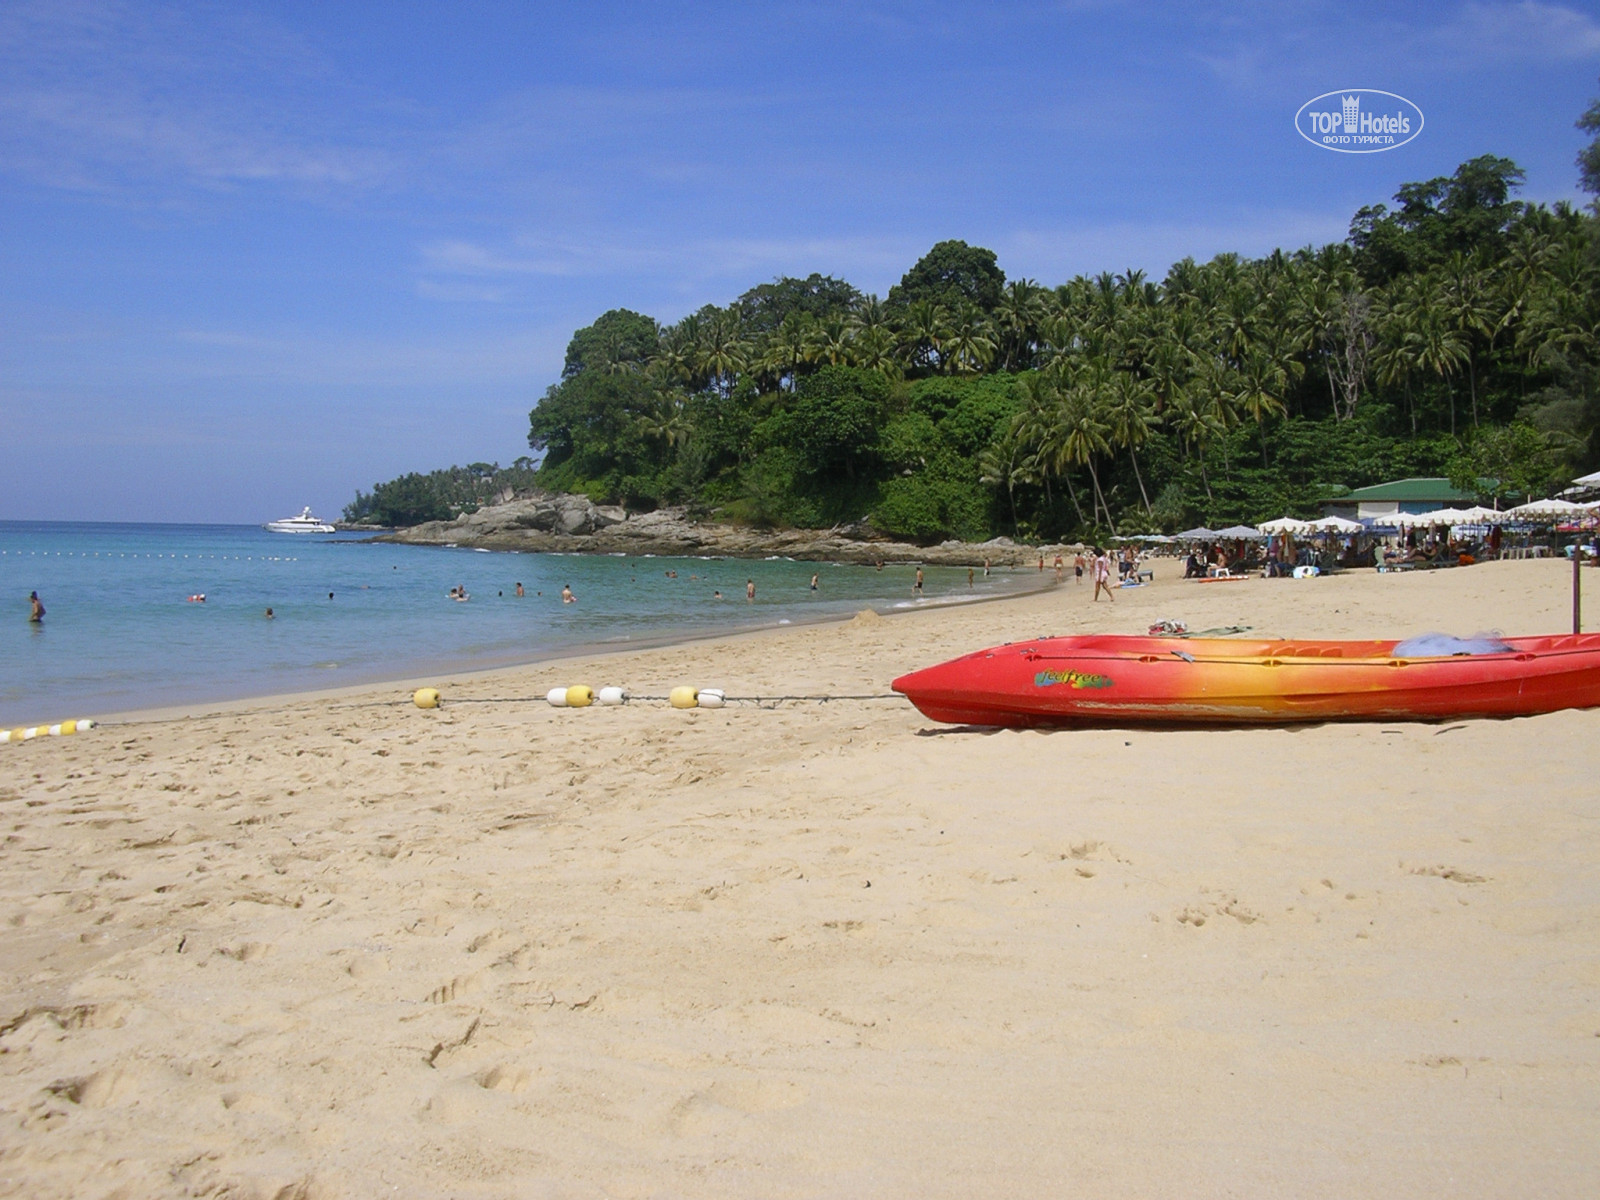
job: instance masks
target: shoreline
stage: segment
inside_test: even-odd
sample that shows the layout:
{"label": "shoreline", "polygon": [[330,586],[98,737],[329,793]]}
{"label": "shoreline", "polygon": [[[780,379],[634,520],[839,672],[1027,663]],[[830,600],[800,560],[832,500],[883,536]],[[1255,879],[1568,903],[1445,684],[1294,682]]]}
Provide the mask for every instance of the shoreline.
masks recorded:
{"label": "shoreline", "polygon": [[[426,675],[408,673],[322,688],[311,688],[112,711],[102,717],[89,714],[99,727],[158,723],[265,710],[368,695],[380,689],[396,688],[409,692],[423,686],[437,686],[443,676],[472,683],[565,661],[605,661],[625,654],[744,639],[792,630],[846,623],[858,618],[862,611],[872,611],[881,619],[1022,600],[1058,589],[1064,585],[1051,578],[1039,586],[1002,594],[951,600],[929,599],[918,607],[893,607],[885,611],[868,606],[858,612],[786,619],[773,623],[722,630],[704,630],[626,642],[598,642],[559,648],[545,654],[487,666],[446,666]],[[63,715],[44,720],[15,722],[2,728],[24,728],[83,718]],[[411,703],[408,695],[395,703]],[[530,698],[544,703],[543,696]]]}

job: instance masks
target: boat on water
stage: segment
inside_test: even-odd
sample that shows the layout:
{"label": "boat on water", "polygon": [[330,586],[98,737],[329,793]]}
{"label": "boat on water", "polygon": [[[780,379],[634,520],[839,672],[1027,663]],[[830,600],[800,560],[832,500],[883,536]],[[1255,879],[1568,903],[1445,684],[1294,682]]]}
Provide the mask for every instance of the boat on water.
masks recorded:
{"label": "boat on water", "polygon": [[305,507],[298,516],[268,522],[262,527],[268,531],[279,533],[333,533],[337,531],[334,526],[313,515],[309,507]]}
{"label": "boat on water", "polygon": [[929,718],[948,723],[1011,727],[1125,724],[1273,724],[1346,720],[1435,720],[1532,715],[1562,709],[1600,706],[1600,634],[1458,640],[1435,635],[1410,641],[1311,641],[1099,635],[1043,638],[986,649],[900,677],[891,684]]}

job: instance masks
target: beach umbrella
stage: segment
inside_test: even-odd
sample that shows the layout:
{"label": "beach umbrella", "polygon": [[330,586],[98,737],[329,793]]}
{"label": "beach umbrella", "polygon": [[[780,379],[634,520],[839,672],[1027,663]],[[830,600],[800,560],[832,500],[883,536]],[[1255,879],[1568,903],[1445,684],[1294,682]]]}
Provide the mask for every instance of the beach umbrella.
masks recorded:
{"label": "beach umbrella", "polygon": [[1258,539],[1266,536],[1256,528],[1245,525],[1235,525],[1217,531],[1216,537],[1223,539]]}
{"label": "beach umbrella", "polygon": [[1310,523],[1315,530],[1322,532],[1347,534],[1364,532],[1364,526],[1359,522],[1335,515],[1331,515]]}
{"label": "beach umbrella", "polygon": [[1175,535],[1174,540],[1181,541],[1194,541],[1214,539],[1217,535],[1215,531],[1202,526]]}
{"label": "beach umbrella", "polygon": [[1296,534],[1303,534],[1311,531],[1312,525],[1308,522],[1285,516],[1286,517],[1264,522],[1259,527],[1260,531],[1266,534],[1277,534],[1281,533]]}
{"label": "beach umbrella", "polygon": [[1461,524],[1498,524],[1505,519],[1506,514],[1500,511],[1480,506],[1462,511]]}
{"label": "beach umbrella", "polygon": [[1417,514],[1412,523],[1431,526],[1449,526],[1463,523],[1466,515],[1463,510],[1448,507],[1421,514]]}
{"label": "beach umbrella", "polygon": [[1592,511],[1589,506],[1559,499],[1546,499],[1531,502],[1508,510],[1506,515],[1514,519],[1540,521],[1570,518]]}

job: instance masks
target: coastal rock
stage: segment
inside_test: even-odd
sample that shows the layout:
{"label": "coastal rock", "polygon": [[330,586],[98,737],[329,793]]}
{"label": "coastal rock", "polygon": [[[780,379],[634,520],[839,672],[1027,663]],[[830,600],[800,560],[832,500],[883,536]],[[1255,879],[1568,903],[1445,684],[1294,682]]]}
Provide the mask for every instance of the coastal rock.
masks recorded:
{"label": "coastal rock", "polygon": [[502,550],[644,555],[705,555],[741,558],[787,557],[800,560],[860,563],[918,563],[975,567],[1036,565],[1042,555],[1048,565],[1056,554],[1071,555],[1079,545],[1024,546],[1004,536],[977,544],[949,541],[930,547],[881,538],[863,521],[824,530],[764,530],[692,519],[686,506],[667,507],[635,514],[617,506],[599,506],[583,495],[526,493],[447,522],[433,522],[386,533],[376,540],[422,545],[457,545]]}

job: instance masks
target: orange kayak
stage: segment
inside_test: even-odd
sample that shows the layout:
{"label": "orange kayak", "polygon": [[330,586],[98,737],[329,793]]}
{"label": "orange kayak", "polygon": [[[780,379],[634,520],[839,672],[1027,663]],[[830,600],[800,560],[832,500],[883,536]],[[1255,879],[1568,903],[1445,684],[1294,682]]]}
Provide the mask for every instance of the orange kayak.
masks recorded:
{"label": "orange kayak", "polygon": [[1107,635],[1043,638],[984,650],[899,677],[892,685],[929,718],[942,722],[1010,727],[1117,723],[1266,724],[1344,720],[1435,720],[1532,715],[1561,709],[1600,706],[1600,634],[1495,639],[1493,652],[1417,656],[1395,653],[1413,644],[1390,641],[1305,641],[1144,637]]}

